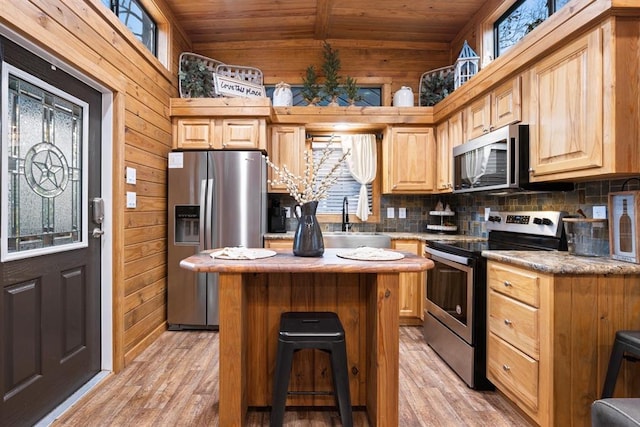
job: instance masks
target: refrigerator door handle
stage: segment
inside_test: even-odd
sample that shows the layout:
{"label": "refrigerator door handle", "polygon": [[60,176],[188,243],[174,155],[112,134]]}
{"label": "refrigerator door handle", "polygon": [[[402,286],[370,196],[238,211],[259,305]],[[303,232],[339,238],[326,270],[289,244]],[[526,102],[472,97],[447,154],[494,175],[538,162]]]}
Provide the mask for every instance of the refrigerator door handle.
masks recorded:
{"label": "refrigerator door handle", "polygon": [[204,251],[207,247],[205,240],[206,235],[205,230],[208,228],[205,224],[207,215],[206,206],[205,207],[206,199],[207,179],[201,179],[199,203],[200,209],[199,216],[200,214],[200,218],[199,235],[199,252]]}
{"label": "refrigerator door handle", "polygon": [[213,192],[214,180],[211,178],[206,180],[205,186],[206,190],[206,194],[204,204],[205,208],[204,221],[205,224],[204,229],[204,234],[205,238],[204,243],[205,245],[205,249],[213,249],[213,238],[212,234],[213,228]]}

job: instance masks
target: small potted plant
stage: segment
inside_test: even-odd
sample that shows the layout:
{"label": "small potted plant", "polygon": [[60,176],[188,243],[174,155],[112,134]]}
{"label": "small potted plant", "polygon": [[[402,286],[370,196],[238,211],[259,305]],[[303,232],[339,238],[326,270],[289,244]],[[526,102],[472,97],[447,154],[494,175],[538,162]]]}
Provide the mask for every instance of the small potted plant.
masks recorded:
{"label": "small potted plant", "polygon": [[361,101],[363,98],[359,94],[359,87],[357,84],[357,80],[349,76],[345,77],[344,91],[347,97],[348,102],[350,106],[354,106],[356,102]]}
{"label": "small potted plant", "polygon": [[213,93],[213,78],[212,73],[204,61],[198,58],[190,58],[183,61],[178,74],[180,81],[180,93],[182,97],[190,98],[207,97],[211,97]]}
{"label": "small potted plant", "polygon": [[314,106],[319,102],[320,98],[320,93],[321,89],[318,82],[318,78],[317,73],[314,66],[310,65],[306,70],[306,74],[303,78],[303,86],[301,92],[303,98],[310,106]]}
{"label": "small potted plant", "polygon": [[337,99],[341,92],[340,83],[340,78],[338,74],[341,67],[341,63],[338,51],[332,49],[331,44],[324,42],[323,47],[323,53],[324,61],[322,68],[324,74],[325,80],[323,89],[326,96],[329,100],[328,106],[339,106]]}

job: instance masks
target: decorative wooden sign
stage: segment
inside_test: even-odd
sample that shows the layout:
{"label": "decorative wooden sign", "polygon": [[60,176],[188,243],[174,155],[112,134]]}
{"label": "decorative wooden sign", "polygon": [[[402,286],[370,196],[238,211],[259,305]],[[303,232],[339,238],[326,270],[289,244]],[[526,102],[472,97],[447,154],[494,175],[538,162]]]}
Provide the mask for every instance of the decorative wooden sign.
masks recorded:
{"label": "decorative wooden sign", "polygon": [[228,77],[214,74],[214,80],[216,91],[220,95],[232,97],[240,97],[251,98],[264,97],[266,96],[264,86],[259,85],[244,81],[243,81]]}

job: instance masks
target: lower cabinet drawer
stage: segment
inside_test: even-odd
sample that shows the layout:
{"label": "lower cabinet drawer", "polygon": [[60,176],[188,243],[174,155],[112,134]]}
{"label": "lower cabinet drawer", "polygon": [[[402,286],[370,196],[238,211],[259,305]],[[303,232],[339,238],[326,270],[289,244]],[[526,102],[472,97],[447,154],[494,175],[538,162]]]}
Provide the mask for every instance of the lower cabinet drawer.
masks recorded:
{"label": "lower cabinet drawer", "polygon": [[538,406],[538,386],[539,382],[538,371],[538,362],[526,355],[492,333],[489,333],[488,341],[487,366],[487,377],[491,381],[500,389],[507,394],[512,396],[535,412],[537,412]]}
{"label": "lower cabinet drawer", "polygon": [[489,293],[489,305],[488,328],[495,334],[536,360],[539,359],[539,325],[538,316],[539,310],[491,290]]}

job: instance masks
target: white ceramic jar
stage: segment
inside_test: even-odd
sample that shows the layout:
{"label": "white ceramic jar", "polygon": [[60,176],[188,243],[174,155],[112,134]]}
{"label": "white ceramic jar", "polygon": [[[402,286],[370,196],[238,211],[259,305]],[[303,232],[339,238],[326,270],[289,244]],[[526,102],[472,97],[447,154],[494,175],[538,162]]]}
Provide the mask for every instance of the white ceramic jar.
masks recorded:
{"label": "white ceramic jar", "polygon": [[411,88],[406,86],[402,86],[399,90],[395,92],[393,99],[393,106],[400,107],[412,107],[414,104],[414,96]]}
{"label": "white ceramic jar", "polygon": [[288,107],[292,106],[293,101],[292,92],[289,84],[283,82],[279,82],[275,87],[273,94],[273,98],[272,103],[274,107]]}

